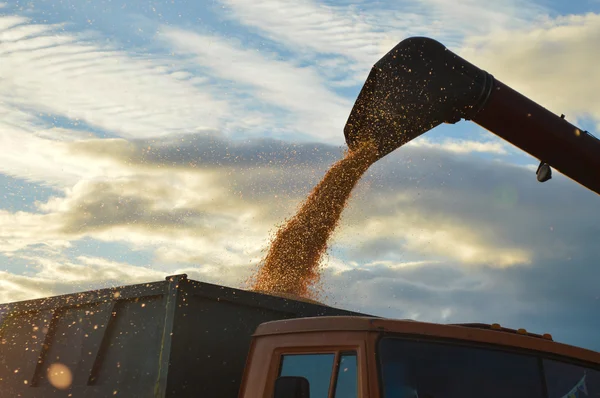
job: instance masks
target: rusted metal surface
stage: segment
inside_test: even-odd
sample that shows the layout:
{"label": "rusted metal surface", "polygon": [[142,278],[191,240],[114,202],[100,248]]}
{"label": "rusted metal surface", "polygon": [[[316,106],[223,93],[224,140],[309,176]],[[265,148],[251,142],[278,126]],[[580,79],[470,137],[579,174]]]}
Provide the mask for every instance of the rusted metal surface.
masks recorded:
{"label": "rusted metal surface", "polygon": [[[181,275],[168,277],[166,281],[85,292],[36,300],[0,305],[1,322],[0,331],[0,397],[84,397],[89,398],[114,396],[131,397],[237,397],[252,334],[260,323],[271,320],[330,315],[350,315],[354,313],[320,305],[275,297],[193,281]],[[67,366],[71,374],[70,387],[63,390],[55,387],[47,369],[56,363]]]}

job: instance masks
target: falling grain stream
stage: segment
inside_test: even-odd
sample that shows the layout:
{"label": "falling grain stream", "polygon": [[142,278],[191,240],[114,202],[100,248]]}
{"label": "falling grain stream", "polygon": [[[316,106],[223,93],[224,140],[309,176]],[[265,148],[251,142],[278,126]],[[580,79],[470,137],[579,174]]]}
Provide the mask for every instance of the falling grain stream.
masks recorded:
{"label": "falling grain stream", "polygon": [[353,189],[366,171],[377,159],[377,150],[370,143],[365,143],[353,151],[347,150],[343,158],[331,166],[323,178],[301,205],[297,213],[277,231],[267,254],[253,278],[252,290],[268,293],[309,298],[314,298],[311,289],[319,282],[321,258],[327,249],[329,239],[336,227]]}

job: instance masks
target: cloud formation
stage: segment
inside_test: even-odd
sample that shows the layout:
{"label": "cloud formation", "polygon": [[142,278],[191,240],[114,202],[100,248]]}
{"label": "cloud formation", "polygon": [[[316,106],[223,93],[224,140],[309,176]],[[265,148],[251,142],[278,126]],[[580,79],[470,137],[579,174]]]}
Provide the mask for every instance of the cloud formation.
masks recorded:
{"label": "cloud formation", "polygon": [[[342,154],[342,128],[355,95],[373,62],[401,39],[412,34],[429,34],[523,93],[567,117],[597,120],[595,52],[598,14],[540,19],[547,12],[533,3],[462,1],[451,3],[429,0],[411,6],[403,4],[347,6],[308,1],[291,2],[223,0],[227,21],[256,40],[237,40],[207,26],[145,21],[158,30],[148,39],[153,52],[115,41],[108,45],[100,32],[76,32],[69,24],[36,22],[34,16],[1,15],[0,120],[1,174],[53,188],[51,196],[22,211],[0,209],[0,255],[10,259],[0,272],[0,301],[11,301],[112,285],[163,279],[164,275],[186,272],[191,278],[241,287],[268,245],[269,237]],[[460,137],[468,128],[459,124],[455,134],[438,142],[423,136],[377,163],[360,183],[334,237],[325,268],[326,302],[381,315],[447,322],[484,321],[553,332],[563,341],[599,348],[595,339],[595,312],[599,295],[595,282],[599,217],[596,195],[559,175],[540,185],[529,166],[512,165],[514,149],[498,140]],[[114,253],[89,254],[80,242],[122,246],[145,255],[143,261],[116,260]]]}
{"label": "cloud formation", "polygon": [[[134,247],[154,250],[157,257],[166,262],[215,264],[228,259],[239,266],[258,261],[269,230],[288,216],[339,154],[338,148],[323,145],[317,149],[307,144],[288,144],[271,140],[256,140],[243,144],[214,136],[188,136],[189,141],[172,139],[152,140],[151,157],[148,150],[151,140],[86,140],[67,143],[67,152],[111,162],[124,173],[120,178],[83,180],[60,196],[38,205],[39,213],[3,213],[3,250],[17,253],[32,245],[55,242],[57,246],[85,237],[109,241],[125,241]],[[362,183],[344,217],[344,222],[334,241],[335,259],[368,270],[374,258],[389,269],[397,269],[395,264],[422,259],[435,263],[451,263],[468,268],[534,267],[550,258],[569,255],[582,248],[577,229],[591,228],[598,220],[589,214],[596,198],[574,183],[559,176],[544,185],[537,183],[532,172],[525,168],[457,154],[451,150],[417,146],[404,148],[379,162]],[[579,203],[567,216],[559,211],[564,202]],[[547,252],[548,238],[552,243],[552,253]],[[214,145],[197,145],[209,141]],[[215,157],[202,157],[206,152]]]}
{"label": "cloud formation", "polygon": [[466,36],[481,35],[528,25],[547,12],[542,7],[535,4],[503,0],[492,3],[475,0],[464,0],[452,2],[429,0],[416,3],[406,2],[384,3],[336,4],[307,0],[298,1],[260,0],[250,2],[242,0],[221,0],[230,18],[292,51],[311,56],[326,56],[317,60],[324,70],[333,69],[332,76],[344,85],[358,84],[363,81],[372,65],[405,37],[423,35],[445,40],[447,44],[460,44]]}
{"label": "cloud formation", "polygon": [[492,73],[500,80],[557,114],[565,113],[567,120],[582,121],[591,117],[600,131],[600,100],[597,95],[600,85],[600,72],[596,66],[600,60],[594,48],[600,37],[600,14],[589,13],[584,15],[568,15],[546,20],[534,25],[484,36],[469,38],[458,52],[467,59]]}
{"label": "cloud formation", "polygon": [[[43,257],[35,256],[24,256],[24,260],[29,261],[31,271],[24,275],[4,271],[0,271],[0,303],[46,297],[54,295],[72,293],[74,284],[82,290],[89,290],[125,284],[134,284],[161,280],[170,275],[186,273],[189,278],[210,282],[214,280],[214,274],[224,270],[220,267],[165,269],[136,266],[123,262],[111,261],[101,257],[79,256],[73,259],[58,255],[51,256],[47,254]],[[220,275],[227,278],[228,270]],[[235,283],[235,279],[231,278],[229,283]]]}
{"label": "cloud formation", "polygon": [[30,18],[10,16],[0,16],[2,46],[0,53],[3,61],[0,67],[0,99],[4,105],[12,108],[33,110],[34,115],[60,116],[125,137],[151,137],[218,127],[220,118],[229,110],[227,102],[219,99],[212,93],[209,85],[190,84],[189,76],[184,74],[166,58],[154,55],[134,55],[94,41],[84,35],[63,31],[60,25],[32,24]]}
{"label": "cloud formation", "polygon": [[[317,69],[309,66],[300,66],[292,62],[279,60],[275,54],[271,55],[263,54],[253,49],[244,48],[243,44],[212,35],[211,36],[180,29],[163,26],[159,37],[167,41],[176,53],[191,57],[199,66],[209,69],[210,73],[222,79],[237,82],[234,91],[247,89],[251,95],[251,101],[267,104],[272,107],[284,109],[290,120],[283,119],[289,127],[303,135],[331,143],[340,141],[338,132],[342,130],[352,104],[348,99],[340,96],[327,87],[327,81],[321,77]],[[275,121],[266,122],[276,129],[280,128]]]}

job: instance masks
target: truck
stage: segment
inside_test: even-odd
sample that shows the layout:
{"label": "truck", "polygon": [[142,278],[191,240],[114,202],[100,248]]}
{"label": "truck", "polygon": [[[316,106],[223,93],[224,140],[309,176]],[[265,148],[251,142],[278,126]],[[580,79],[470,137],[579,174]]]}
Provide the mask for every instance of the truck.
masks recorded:
{"label": "truck", "polygon": [[0,305],[0,396],[31,398],[83,397],[87,398],[114,397],[298,398],[435,397],[499,397],[556,398],[600,395],[600,353],[555,342],[551,335],[504,328],[497,324],[466,324],[444,325],[406,320],[386,319],[331,307],[312,301],[263,294],[190,280],[186,275],[172,275],[164,281],[109,288]]}
{"label": "truck", "polygon": [[[600,353],[558,342],[548,333],[538,334],[522,329],[510,329],[497,324],[442,324],[383,318],[339,309],[294,297],[281,297],[192,281],[181,275],[168,277],[166,281],[107,289],[0,305],[0,397],[113,397],[302,398],[433,398],[472,397],[563,398],[600,396]],[[472,120],[541,160],[536,174],[539,182],[549,181],[552,167],[593,191],[600,194],[600,141],[588,132],[578,128],[525,97],[431,39],[418,37],[404,40],[374,65],[343,129],[349,148],[374,139],[380,158],[442,123],[456,123],[461,119]]]}

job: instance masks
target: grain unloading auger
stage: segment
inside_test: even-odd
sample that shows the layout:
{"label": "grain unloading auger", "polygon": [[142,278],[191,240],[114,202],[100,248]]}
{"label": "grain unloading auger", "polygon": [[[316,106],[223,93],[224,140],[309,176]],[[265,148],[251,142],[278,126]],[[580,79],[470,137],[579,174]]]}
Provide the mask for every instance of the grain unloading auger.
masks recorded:
{"label": "grain unloading auger", "polygon": [[461,58],[433,39],[421,37],[413,37],[402,41],[374,65],[354,105],[344,130],[346,141],[350,149],[369,138],[374,139],[379,149],[379,156],[383,157],[404,144],[443,123],[453,124],[463,119],[474,122],[540,160],[540,166],[536,172],[538,181],[543,182],[551,178],[550,166],[600,195],[600,140],[565,120],[564,115],[558,116],[499,81],[490,74]]}

